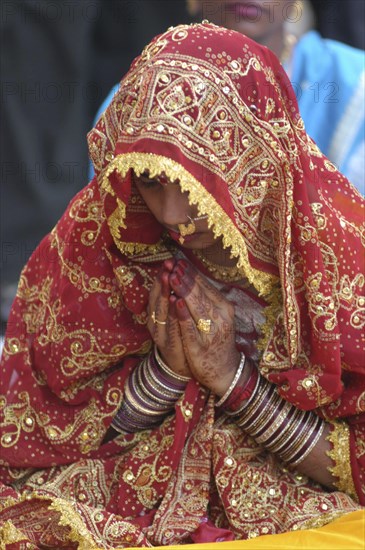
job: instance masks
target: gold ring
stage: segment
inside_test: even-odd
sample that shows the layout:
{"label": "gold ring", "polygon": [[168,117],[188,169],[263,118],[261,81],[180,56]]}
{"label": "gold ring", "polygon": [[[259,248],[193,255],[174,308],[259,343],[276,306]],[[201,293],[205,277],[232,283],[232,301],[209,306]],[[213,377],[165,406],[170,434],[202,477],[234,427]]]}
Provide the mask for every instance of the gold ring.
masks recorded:
{"label": "gold ring", "polygon": [[151,318],[154,324],[166,325],[168,323],[165,321],[160,321],[156,318],[156,314],[154,310],[151,315]]}
{"label": "gold ring", "polygon": [[197,329],[201,332],[205,333],[209,333],[211,328],[212,321],[210,319],[206,319],[200,318],[197,323]]}

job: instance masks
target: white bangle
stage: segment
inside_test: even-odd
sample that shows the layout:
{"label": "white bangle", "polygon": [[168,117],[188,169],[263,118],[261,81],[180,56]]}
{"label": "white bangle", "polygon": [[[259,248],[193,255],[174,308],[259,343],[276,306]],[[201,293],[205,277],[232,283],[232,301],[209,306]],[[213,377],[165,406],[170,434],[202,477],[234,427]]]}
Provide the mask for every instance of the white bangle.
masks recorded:
{"label": "white bangle", "polygon": [[221,407],[224,403],[229,397],[236,385],[240,377],[242,372],[245,365],[246,358],[244,354],[245,353],[241,353],[241,357],[240,362],[234,377],[229,387],[225,393],[215,404],[216,407]]}

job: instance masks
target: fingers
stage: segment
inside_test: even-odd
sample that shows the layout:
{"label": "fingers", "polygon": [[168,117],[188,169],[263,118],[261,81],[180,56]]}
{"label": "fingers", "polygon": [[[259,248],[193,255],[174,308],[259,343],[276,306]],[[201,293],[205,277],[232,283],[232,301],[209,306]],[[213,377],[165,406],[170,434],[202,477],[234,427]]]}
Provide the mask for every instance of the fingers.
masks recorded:
{"label": "fingers", "polygon": [[169,278],[171,287],[177,296],[184,299],[186,305],[195,323],[201,318],[215,318],[227,301],[222,299],[219,292],[202,278],[195,269],[183,260],[178,262],[174,268]]}
{"label": "fingers", "polygon": [[162,271],[156,278],[150,293],[148,312],[149,316],[147,324],[148,329],[155,341],[156,333],[164,333],[166,329],[168,315],[169,303],[170,287],[168,279],[169,275],[167,271]]}
{"label": "fingers", "polygon": [[208,281],[205,277],[201,276],[194,266],[185,260],[179,260],[174,267],[171,274],[177,274],[183,284],[182,287],[182,293],[188,293],[193,287],[195,283],[204,290],[205,296],[218,304],[225,300],[217,288]]}
{"label": "fingers", "polygon": [[150,294],[149,309],[149,317],[147,326],[156,344],[163,347],[167,345],[167,342],[170,342],[177,338],[181,338],[178,321],[176,315],[175,308],[170,298],[172,298],[171,292],[171,288],[169,280],[170,273],[174,266],[174,261],[167,260],[164,264],[163,269],[157,277]]}
{"label": "fingers", "polygon": [[193,364],[192,356],[194,355],[194,351],[197,346],[198,338],[198,333],[194,319],[192,317],[190,312],[184,299],[180,298],[175,298],[176,302],[175,305],[176,317],[178,321],[179,325],[179,330],[181,331],[185,354],[189,363]]}
{"label": "fingers", "polygon": [[183,350],[183,342],[181,329],[177,313],[176,306],[177,299],[175,295],[171,295],[169,299],[169,319],[167,328],[166,333],[166,344],[170,351],[176,350],[180,350],[180,354],[184,355]]}

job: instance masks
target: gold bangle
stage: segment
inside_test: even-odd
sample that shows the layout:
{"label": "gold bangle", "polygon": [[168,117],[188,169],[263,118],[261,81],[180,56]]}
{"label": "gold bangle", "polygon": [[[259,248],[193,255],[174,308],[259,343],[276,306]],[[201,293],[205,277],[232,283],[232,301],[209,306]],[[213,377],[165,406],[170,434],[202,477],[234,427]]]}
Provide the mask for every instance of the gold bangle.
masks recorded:
{"label": "gold bangle", "polygon": [[[284,461],[289,462],[291,457],[295,456],[305,444],[307,440],[311,437],[314,424],[315,420],[309,416],[308,416],[303,424],[300,423],[304,419],[303,415],[299,423],[296,424],[295,428],[300,428],[300,434],[293,441],[288,444],[287,448],[283,448],[286,442],[276,447],[275,450],[280,456]],[[295,434],[295,429],[287,436],[289,437]]]}
{"label": "gold bangle", "polygon": [[[275,414],[276,410],[275,408],[272,408],[272,410],[270,410],[267,417],[266,418],[266,424],[272,423],[271,422],[272,420],[273,424],[275,420],[273,418]],[[256,431],[256,432],[261,430],[264,423],[262,422],[261,421],[261,425]],[[278,399],[281,399],[280,395],[278,393],[277,395]],[[284,406],[285,408],[285,405]]]}
{"label": "gold bangle", "polygon": [[[268,407],[270,414],[270,419],[277,410],[280,400],[282,400],[281,396],[275,392],[271,398],[270,402],[268,403],[267,408],[265,406],[257,418],[251,423],[250,430],[252,431],[252,435],[256,438],[257,433],[266,427],[269,421],[265,415]],[[282,417],[282,410],[276,417],[273,421],[272,428],[278,419]]]}
{"label": "gold bangle", "polygon": [[323,420],[320,424],[318,431],[314,439],[307,449],[305,451],[296,461],[292,462],[291,462],[289,458],[290,466],[295,467],[305,460],[310,453],[316,445],[318,442],[323,433],[324,429],[324,422]]}
{"label": "gold bangle", "polygon": [[255,391],[257,392],[252,400],[250,399],[248,403],[246,403],[244,408],[236,424],[244,429],[245,429],[245,425],[251,422],[252,418],[254,418],[257,409],[260,407],[262,398],[264,395],[270,391],[271,385],[265,380],[259,377],[260,383],[256,386]]}
{"label": "gold bangle", "polygon": [[166,401],[162,403],[158,403],[157,401],[150,399],[148,401],[141,391],[140,388],[134,387],[133,389],[136,393],[142,404],[142,406],[150,407],[150,406],[154,408],[150,410],[165,412],[171,409],[174,403],[170,401]]}
{"label": "gold bangle", "polygon": [[144,407],[139,403],[137,402],[131,393],[127,385],[126,384],[125,389],[125,397],[127,402],[137,411],[143,413],[147,416],[160,416],[167,412],[169,412],[165,410],[165,411],[150,409]]}
{"label": "gold bangle", "polygon": [[[286,402],[283,408],[264,433],[260,436],[252,435],[256,440],[261,443],[265,443],[268,439],[278,431],[287,417],[292,405]],[[290,418],[289,423],[285,428],[279,431],[274,440],[269,443],[270,449],[284,437],[285,441],[298,426],[297,420],[296,411],[295,411],[292,418]]]}
{"label": "gold bangle", "polygon": [[177,398],[181,396],[184,391],[184,390],[175,389],[168,386],[164,384],[157,378],[153,372],[148,360],[146,362],[146,371],[145,369],[146,376],[148,372],[148,379],[151,381],[155,382],[150,384],[154,387],[157,387],[158,389],[162,388],[168,392],[167,396],[168,395],[172,396],[172,394],[174,394],[178,396]]}
{"label": "gold bangle", "polygon": [[239,425],[240,415],[245,412],[246,413],[247,408],[249,408],[254,402],[256,403],[257,392],[261,391],[260,388],[262,386],[261,382],[261,378],[260,374],[258,374],[255,386],[251,395],[243,404],[240,408],[234,411],[224,410],[225,414],[229,416],[233,416],[236,418],[237,424],[238,425]]}
{"label": "gold bangle", "polygon": [[[166,405],[171,403],[175,403],[177,401],[177,397],[175,396],[169,396],[165,393],[164,392],[160,392],[164,395],[170,399],[164,399],[153,394],[150,391],[146,386],[142,379],[142,374],[140,369],[139,368],[136,374],[139,387],[146,397],[150,399],[150,401],[155,402],[162,405]],[[135,391],[137,391],[136,384],[134,385]],[[155,391],[159,391],[158,389]],[[132,382],[133,384],[133,379]]]}

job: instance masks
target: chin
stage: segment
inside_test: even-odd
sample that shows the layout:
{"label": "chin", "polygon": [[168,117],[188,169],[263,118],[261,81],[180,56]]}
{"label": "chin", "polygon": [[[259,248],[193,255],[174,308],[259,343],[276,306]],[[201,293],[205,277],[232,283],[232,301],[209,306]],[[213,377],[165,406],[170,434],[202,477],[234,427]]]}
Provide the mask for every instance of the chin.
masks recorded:
{"label": "chin", "polygon": [[194,239],[188,240],[184,242],[182,246],[187,249],[194,250],[203,250],[209,248],[215,244],[217,242],[213,239],[215,238],[210,238],[205,235],[202,234],[201,236],[198,236]]}

